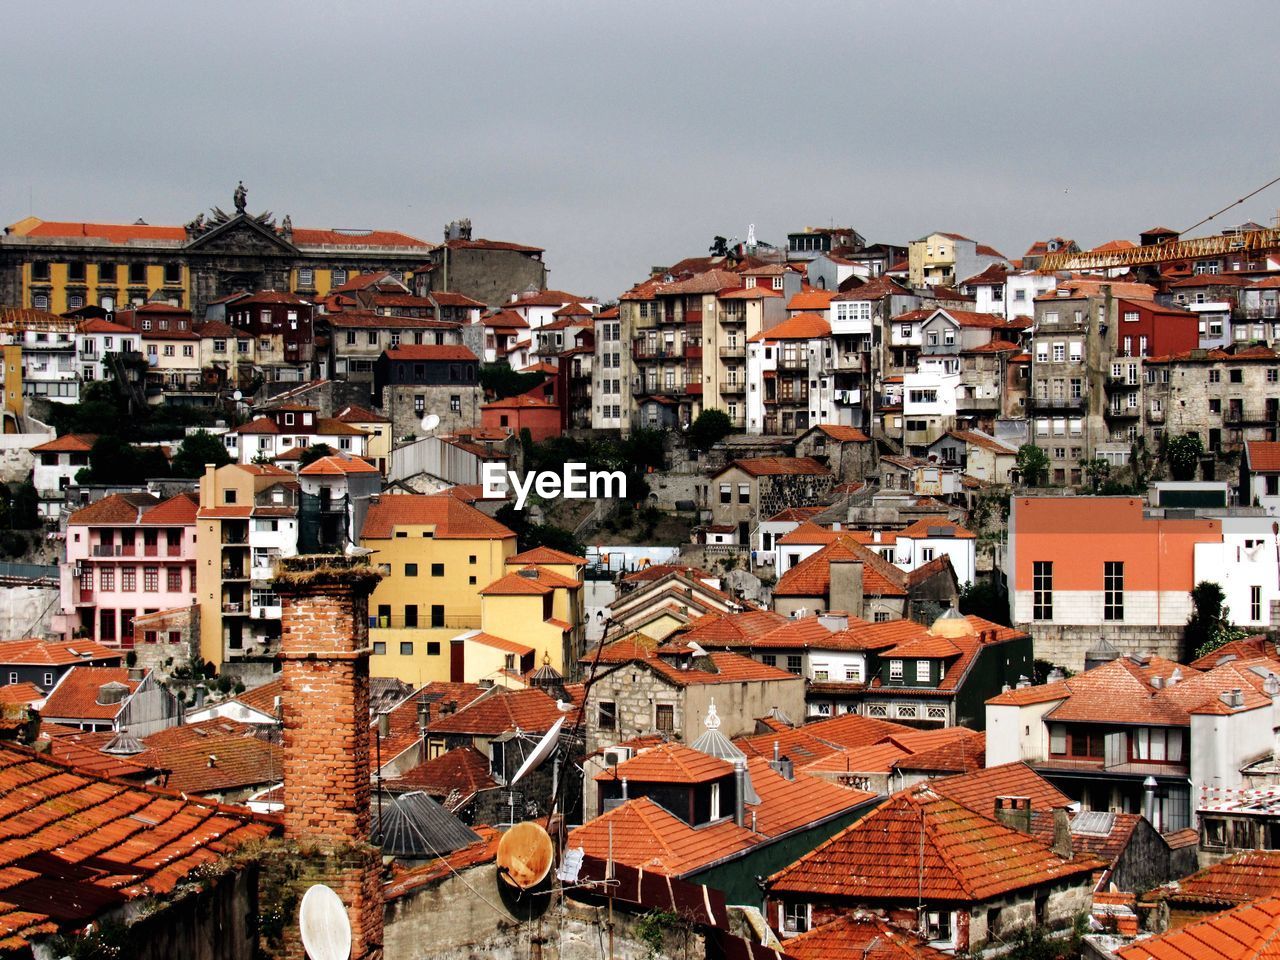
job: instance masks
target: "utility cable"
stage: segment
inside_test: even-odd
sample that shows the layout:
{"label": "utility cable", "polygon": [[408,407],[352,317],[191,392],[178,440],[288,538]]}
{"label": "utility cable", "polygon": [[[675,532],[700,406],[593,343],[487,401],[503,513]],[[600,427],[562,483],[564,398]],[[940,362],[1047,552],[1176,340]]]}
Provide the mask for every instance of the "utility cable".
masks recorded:
{"label": "utility cable", "polygon": [[1280,182],[1280,175],[1249,193],[1182,231],[1180,236],[1184,236],[1204,224],[1212,220],[1221,214],[1237,206],[1273,185]]}

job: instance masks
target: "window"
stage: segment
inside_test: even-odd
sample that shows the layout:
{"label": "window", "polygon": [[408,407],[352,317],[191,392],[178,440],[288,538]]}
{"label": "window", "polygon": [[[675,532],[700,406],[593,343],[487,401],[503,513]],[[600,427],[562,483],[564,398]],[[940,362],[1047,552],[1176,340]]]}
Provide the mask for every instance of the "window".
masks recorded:
{"label": "window", "polygon": [[413,653],[413,641],[401,641],[399,645],[399,651],[401,656],[411,656]]}
{"label": "window", "polygon": [[1262,619],[1262,613],[1261,586],[1253,584],[1250,588],[1250,621],[1257,622]]}
{"label": "window", "polygon": [[356,341],[356,332],[352,330],[348,330],[345,334],[345,341],[347,345],[355,345]]}
{"label": "window", "polygon": [[927,563],[932,561],[935,556],[935,552],[934,548],[921,548],[920,557],[922,563]]}
{"label": "window", "polygon": [[1220,383],[1221,379],[1221,371],[1216,369],[1211,369],[1209,372],[1209,383],[1213,384]]}
{"label": "window", "polygon": [[1242,369],[1237,368],[1229,371],[1229,382],[1235,384],[1239,384],[1243,382],[1243,373]]}
{"label": "window", "polygon": [[404,626],[407,628],[416,628],[418,625],[418,607],[415,603],[404,606]]}
{"label": "window", "polygon": [[1123,322],[1137,322],[1139,319],[1139,313],[1136,311],[1126,311],[1123,315]]}
{"label": "window", "polygon": [[149,566],[144,568],[144,583],[143,590],[146,592],[158,592],[159,568],[155,566]]}
{"label": "window", "polygon": [[347,270],[334,268],[332,271],[332,276],[331,287],[338,287],[346,284],[348,276]]}
{"label": "window", "polygon": [[777,665],[777,656],[774,654],[763,654],[761,657],[761,661],[765,666],[776,667]]}
{"label": "window", "polygon": [[949,942],[953,939],[952,926],[952,913],[948,911],[929,911],[927,915],[926,930],[926,938],[932,942]]}
{"label": "window", "polygon": [[1122,621],[1124,617],[1124,562],[1108,561],[1104,563],[1104,608],[1103,615],[1105,621]]}
{"label": "window", "polygon": [[431,563],[431,577],[442,577],[445,575],[444,564],[442,563]]}
{"label": "window", "polygon": [[170,592],[182,592],[182,567],[168,567],[166,571],[167,589]]}
{"label": "window", "polygon": [[1131,759],[1138,761],[1181,763],[1183,758],[1183,731],[1172,729],[1139,727],[1131,735]]}
{"label": "window", "polygon": [[669,733],[674,731],[674,705],[670,704],[657,704],[655,708],[655,727],[658,732],[662,732]]}
{"label": "window", "polygon": [[874,617],[874,622],[886,622],[890,619],[890,615],[888,611],[880,610],[876,610]]}
{"label": "window", "polygon": [[114,591],[114,570],[108,567],[104,567],[100,569],[100,589],[103,591]]}
{"label": "window", "polygon": [[132,567],[124,567],[121,572],[121,590],[125,592],[131,592],[136,591],[136,568]]}
{"label": "window", "polygon": [[929,683],[931,676],[930,665],[930,661],[926,660],[918,660],[916,663],[916,681],[919,683]]}
{"label": "window", "polygon": [[726,483],[721,483],[719,490],[719,502],[722,504],[732,504],[732,488],[730,484]]}
{"label": "window", "polygon": [[617,725],[617,710],[616,703],[612,701],[601,701],[598,706],[598,725],[601,730],[615,730]]}
{"label": "window", "polygon": [[806,904],[797,904],[787,903],[780,906],[781,926],[784,933],[792,933],[797,934],[807,932],[810,926],[810,906]]}
{"label": "window", "polygon": [[1066,352],[1066,347],[1064,343],[1054,343],[1052,346],[1052,357],[1054,362],[1062,362],[1065,360]]}
{"label": "window", "polygon": [[418,577],[418,563],[405,563],[404,575],[407,577]]}
{"label": "window", "polygon": [[802,655],[787,655],[787,671],[795,675],[802,675]]}
{"label": "window", "polygon": [[375,641],[373,644],[373,655],[386,655],[386,643],[383,641]]}
{"label": "window", "polygon": [[745,504],[750,502],[750,485],[746,483],[742,483],[738,485],[738,502],[741,504]]}
{"label": "window", "polygon": [[460,395],[450,395],[450,410],[455,413],[461,413],[461,400]]}
{"label": "window", "polygon": [[422,417],[425,412],[425,395],[414,395],[414,406],[415,416]]}
{"label": "window", "polygon": [[431,626],[434,628],[439,628],[444,626],[444,606],[441,604],[435,604],[431,606]]}
{"label": "window", "polygon": [[846,682],[854,682],[858,683],[862,682],[862,668],[861,664],[848,664],[845,669],[845,678]]}
{"label": "window", "polygon": [[890,661],[890,680],[902,682],[904,675],[904,661],[900,659],[894,659]]}
{"label": "window", "polygon": [[1034,561],[1033,566],[1033,620],[1053,620],[1052,590],[1053,586],[1053,561]]}

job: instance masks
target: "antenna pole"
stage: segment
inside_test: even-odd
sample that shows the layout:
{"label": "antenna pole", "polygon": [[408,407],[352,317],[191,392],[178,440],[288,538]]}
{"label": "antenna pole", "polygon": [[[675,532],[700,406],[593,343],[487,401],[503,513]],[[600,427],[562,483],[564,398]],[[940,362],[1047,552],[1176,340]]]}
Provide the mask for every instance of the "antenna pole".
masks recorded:
{"label": "antenna pole", "polygon": [[608,896],[608,917],[607,924],[609,948],[609,960],[614,960],[614,932],[613,909],[613,866],[613,825],[612,820],[609,824],[609,843],[605,879],[605,885]]}

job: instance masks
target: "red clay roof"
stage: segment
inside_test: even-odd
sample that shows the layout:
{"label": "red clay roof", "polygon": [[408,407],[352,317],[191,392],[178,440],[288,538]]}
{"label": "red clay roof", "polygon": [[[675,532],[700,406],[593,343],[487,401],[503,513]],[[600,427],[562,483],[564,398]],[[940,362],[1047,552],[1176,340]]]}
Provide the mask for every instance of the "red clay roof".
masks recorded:
{"label": "red clay roof", "polygon": [[768,732],[749,737],[737,738],[733,742],[750,757],[757,756],[772,759],[775,742],[781,756],[786,756],[798,764],[808,762],[842,749],[861,748],[882,742],[889,737],[908,733],[912,729],[899,724],[851,713],[810,723],[798,728]]}
{"label": "red clay roof", "polygon": [[45,692],[30,681],[0,686],[0,705],[9,706],[25,706],[45,698]]}
{"label": "red clay roof", "polygon": [[571,831],[568,840],[569,847],[582,847],[588,855],[604,859],[611,855],[614,860],[645,871],[679,877],[752,847],[759,842],[760,836],[728,819],[699,829],[682,821],[650,799],[646,797],[631,800]]}
{"label": "red clay roof", "polygon": [[320,458],[301,468],[298,475],[303,476],[325,475],[334,476],[363,473],[379,473],[377,468],[363,459],[344,455],[332,455]]}
{"label": "red clay roof", "polygon": [[148,749],[132,758],[137,762],[170,770],[164,785],[170,789],[197,795],[242,789],[274,782],[282,777],[282,750],[280,745],[254,735],[254,726],[221,717],[158,731],[144,738],[143,745]]}
{"label": "red clay roof", "polygon": [[31,448],[31,453],[59,452],[79,452],[86,453],[90,451],[94,443],[98,439],[97,435],[87,434],[66,434]]}
{"label": "red clay roof", "polygon": [[587,559],[544,546],[539,546],[522,552],[506,559],[505,565],[524,565],[528,564],[541,565],[584,565]]}
{"label": "red clay roof", "polygon": [[269,837],[278,829],[243,810],[182,798],[167,792],[100,779],[11,744],[0,744],[0,821],[7,825],[0,847],[0,951],[17,951],[34,938],[81,926],[127,901],[167,895],[201,866],[215,863],[242,845]]}
{"label": "red clay roof", "polygon": [[856,442],[861,443],[870,442],[870,438],[861,430],[855,427],[832,424],[818,424],[813,428],[821,431],[829,437],[840,442]]}
{"label": "red clay roof", "polygon": [[864,903],[925,900],[972,903],[1075,876],[1083,882],[1100,864],[1087,856],[1067,861],[1020,832],[974,812],[924,785],[897,793],[875,811],[768,879],[770,892],[807,895],[809,900],[833,898]]}
{"label": "red clay roof", "polygon": [[178,526],[195,524],[199,504],[198,495],[184,492],[168,499],[143,513],[140,518],[139,523],[146,525]]}
{"label": "red clay roof", "polygon": [[835,291],[815,289],[804,289],[795,294],[787,304],[787,311],[821,311],[826,310],[831,302],[837,295]]}
{"label": "red clay roof", "polygon": [[469,348],[459,345],[435,344],[404,344],[386,351],[388,359],[400,361],[477,361],[477,357]]}
{"label": "red clay roof", "polygon": [[1267,897],[1152,937],[1138,940],[1116,950],[1118,960],[1274,960],[1280,940],[1280,897]]}
{"label": "red clay roof", "polygon": [[610,781],[625,778],[634,783],[698,784],[721,779],[733,775],[733,766],[727,761],[676,743],[669,743],[640,752],[628,760],[595,776],[596,781]]}
{"label": "red clay roof", "polygon": [[37,639],[0,640],[0,665],[58,666],[79,664],[93,661],[112,660],[119,662],[123,657],[123,652],[86,639],[67,641],[45,641]]}
{"label": "red clay roof", "polygon": [[952,955],[931,947],[918,936],[879,917],[869,914],[856,913],[843,916],[783,942],[782,953],[797,960],[948,960]]}
{"label": "red clay roof", "polygon": [[435,539],[506,539],[515,537],[515,533],[480,511],[447,494],[429,495],[396,494],[383,496],[369,506],[361,536],[362,540],[392,539],[396,527],[421,526],[433,526]]}
{"label": "red clay roof", "polygon": [[827,467],[811,457],[794,457],[768,456],[770,457],[749,458],[734,460],[719,473],[736,466],[751,476],[806,475],[826,476],[831,472]]}
{"label": "red clay roof", "polygon": [[831,325],[824,316],[814,313],[800,313],[792,315],[775,326],[757,333],[748,339],[748,342],[756,342],[782,340],[805,340],[820,339],[831,335]]}
{"label": "red clay roof", "polygon": [[450,750],[406,771],[402,777],[388,782],[388,788],[394,791],[422,790],[432,797],[441,798],[447,797],[455,790],[465,797],[498,786],[490,774],[490,761],[475,748],[468,745]]}
{"label": "red clay roof", "polygon": [[779,580],[774,589],[774,596],[820,597],[828,594],[830,586],[830,564],[834,561],[861,561],[863,565],[863,593],[869,596],[888,596],[901,597],[907,595],[907,574],[851,538],[841,538],[825,546],[790,569]]}
{"label": "red clay roof", "polygon": [[573,588],[581,586],[581,581],[565,577],[547,568],[538,566],[526,566],[517,571],[507,574],[480,590],[480,596],[506,595],[506,596],[547,594],[558,588]]}
{"label": "red clay roof", "polygon": [[1013,796],[1030,798],[1032,811],[1048,810],[1069,805],[1072,800],[1021,761],[930,781],[934,791],[984,816],[990,816],[994,810],[996,798]]}
{"label": "red clay roof", "polygon": [[502,690],[472,703],[455,712],[430,723],[428,729],[431,734],[452,734],[482,736],[495,736],[518,727],[523,732],[536,734],[545,733],[560,717],[568,717],[567,723],[572,723],[572,712],[567,714],[560,711],[555,700],[540,689]]}
{"label": "red clay roof", "polygon": [[1248,466],[1250,470],[1261,472],[1280,472],[1280,441],[1248,441],[1246,445]]}
{"label": "red clay roof", "polygon": [[[112,720],[121,712],[128,698],[142,681],[129,680],[129,669],[121,667],[75,666],[66,673],[51,692],[41,713],[52,720],[98,721],[103,722]],[[120,702],[104,704],[98,702],[101,687],[110,683],[120,684],[128,688],[129,693]]]}
{"label": "red clay roof", "polygon": [[1211,866],[1205,868],[1178,882],[1175,888],[1160,892],[1166,899],[1213,906],[1221,908],[1264,897],[1280,895],[1280,851],[1257,850],[1242,852]]}
{"label": "red clay roof", "polygon": [[800,679],[787,671],[765,665],[749,657],[730,652],[710,652],[707,657],[713,669],[704,668],[702,658],[696,658],[687,670],[657,657],[650,657],[644,663],[675,686],[681,687],[704,684],[717,684],[764,681],[793,681]]}

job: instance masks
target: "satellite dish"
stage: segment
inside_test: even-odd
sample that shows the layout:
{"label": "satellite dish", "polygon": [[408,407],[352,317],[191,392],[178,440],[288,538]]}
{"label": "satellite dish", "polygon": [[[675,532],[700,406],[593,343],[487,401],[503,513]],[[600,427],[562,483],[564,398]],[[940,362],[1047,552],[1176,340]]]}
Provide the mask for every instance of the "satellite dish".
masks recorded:
{"label": "satellite dish", "polygon": [[350,957],[352,944],[352,929],[345,905],[331,888],[323,884],[317,884],[310,887],[303,896],[299,913],[299,921],[302,943],[308,957],[314,960],[346,960]]}
{"label": "satellite dish", "polygon": [[[516,825],[503,834],[499,842],[496,859],[499,868],[499,874],[507,883],[520,889],[526,890],[539,884],[546,876],[551,868],[553,856],[553,846],[549,834],[537,822],[527,821]],[[345,956],[336,960],[345,960]]]}
{"label": "satellite dish", "polygon": [[233,392],[232,396],[234,401],[240,401],[243,395],[241,391],[237,389]]}
{"label": "satellite dish", "polygon": [[430,432],[436,429],[440,423],[440,417],[435,414],[428,414],[421,420],[421,426],[424,432]]}
{"label": "satellite dish", "polygon": [[541,765],[553,751],[558,743],[560,732],[566,718],[560,717],[542,738],[535,749],[526,759],[510,782],[510,786],[514,786],[529,772]]}

